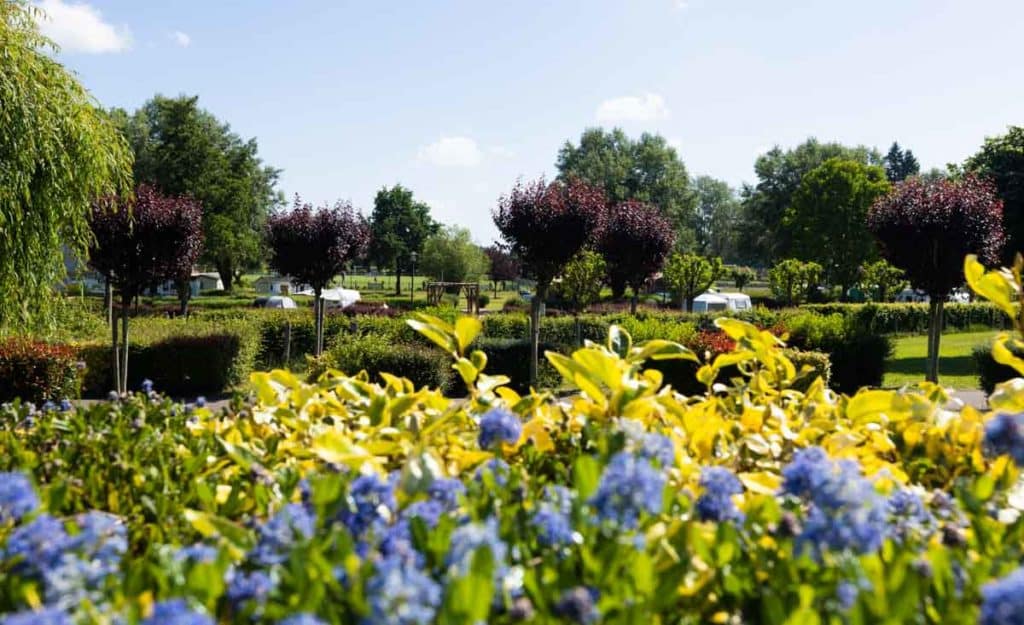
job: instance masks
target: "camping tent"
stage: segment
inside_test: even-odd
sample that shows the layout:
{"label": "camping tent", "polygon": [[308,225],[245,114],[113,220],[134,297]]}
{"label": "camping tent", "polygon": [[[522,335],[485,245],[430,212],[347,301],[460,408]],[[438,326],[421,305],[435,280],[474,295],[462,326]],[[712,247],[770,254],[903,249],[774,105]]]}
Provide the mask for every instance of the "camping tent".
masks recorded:
{"label": "camping tent", "polygon": [[694,299],[692,312],[698,313],[729,310],[733,311],[750,310],[752,307],[751,299],[748,295],[741,293],[715,293],[707,292]]}
{"label": "camping tent", "polygon": [[[325,301],[326,309],[339,308],[346,308],[361,300],[361,296],[360,292],[355,290],[339,288],[324,289],[320,297]],[[307,289],[298,293],[302,295],[315,295],[311,289]]]}

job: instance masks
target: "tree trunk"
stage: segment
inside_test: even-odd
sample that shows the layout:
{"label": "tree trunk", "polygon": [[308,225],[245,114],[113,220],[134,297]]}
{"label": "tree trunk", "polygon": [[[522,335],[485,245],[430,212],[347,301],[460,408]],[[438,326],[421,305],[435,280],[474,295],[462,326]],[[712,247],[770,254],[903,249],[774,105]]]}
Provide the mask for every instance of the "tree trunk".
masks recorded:
{"label": "tree trunk", "polygon": [[630,314],[635,316],[637,312],[638,300],[638,291],[636,287],[633,287],[632,297],[630,301]]}
{"label": "tree trunk", "polygon": [[535,387],[538,379],[539,353],[540,318],[541,308],[546,297],[546,293],[548,288],[547,284],[538,283],[535,292],[533,300],[531,302],[531,317],[530,332],[531,350],[530,373],[530,385]]}
{"label": "tree trunk", "polygon": [[932,382],[938,382],[939,366],[939,356],[944,308],[944,303],[941,297],[930,296],[929,305],[929,321],[928,352],[926,368],[926,380]]}
{"label": "tree trunk", "polygon": [[230,293],[233,289],[234,281],[233,264],[229,259],[223,258],[218,260],[215,264],[218,273],[223,285],[224,291]]}
{"label": "tree trunk", "polygon": [[396,261],[395,271],[396,285],[395,295],[400,297],[401,293],[401,280],[402,274],[400,265],[398,261]]}
{"label": "tree trunk", "polygon": [[129,349],[129,321],[131,296],[123,296],[122,301],[121,352],[121,363],[120,384],[119,393],[127,393]]}
{"label": "tree trunk", "polygon": [[187,280],[178,280],[176,284],[176,289],[179,302],[179,314],[184,317],[188,312],[188,306],[191,296],[190,282]]}
{"label": "tree trunk", "polygon": [[120,373],[120,353],[118,347],[119,346],[117,317],[113,315],[113,296],[111,286],[108,280],[106,288],[108,293],[107,310],[108,322],[111,328],[112,346],[112,376],[114,384],[114,389],[119,393],[121,388]]}
{"label": "tree trunk", "polygon": [[113,320],[112,313],[112,287],[109,278],[105,278],[104,283],[104,296],[103,305],[107,320],[108,325],[112,324]]}
{"label": "tree trunk", "polygon": [[320,356],[322,349],[322,334],[323,330],[322,325],[323,320],[322,313],[323,304],[321,298],[322,288],[318,287],[314,289],[314,293],[315,341],[314,352],[314,356]]}

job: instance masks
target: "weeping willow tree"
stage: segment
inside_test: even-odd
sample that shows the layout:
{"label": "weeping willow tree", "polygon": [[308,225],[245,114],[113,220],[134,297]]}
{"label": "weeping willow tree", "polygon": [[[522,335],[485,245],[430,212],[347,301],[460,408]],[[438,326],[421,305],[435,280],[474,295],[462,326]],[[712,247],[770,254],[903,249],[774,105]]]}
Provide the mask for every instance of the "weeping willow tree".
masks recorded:
{"label": "weeping willow tree", "polygon": [[131,156],[126,142],[82,85],[50,55],[57,47],[38,32],[37,20],[46,16],[23,0],[5,0],[0,3],[0,191],[0,334],[48,323],[58,300],[51,295],[64,276],[64,248],[74,255],[84,254],[90,236],[88,218],[93,199],[130,188]]}

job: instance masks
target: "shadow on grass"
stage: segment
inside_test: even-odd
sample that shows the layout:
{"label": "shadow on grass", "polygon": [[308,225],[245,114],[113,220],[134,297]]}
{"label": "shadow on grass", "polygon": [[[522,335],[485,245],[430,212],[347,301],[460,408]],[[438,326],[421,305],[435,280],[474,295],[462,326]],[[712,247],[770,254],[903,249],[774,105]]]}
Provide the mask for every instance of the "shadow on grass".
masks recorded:
{"label": "shadow on grass", "polygon": [[[978,374],[972,355],[941,357],[939,363],[939,375],[960,376],[969,376]],[[926,366],[926,357],[910,357],[908,358],[893,358],[886,362],[886,373],[913,375],[920,375],[923,380]]]}

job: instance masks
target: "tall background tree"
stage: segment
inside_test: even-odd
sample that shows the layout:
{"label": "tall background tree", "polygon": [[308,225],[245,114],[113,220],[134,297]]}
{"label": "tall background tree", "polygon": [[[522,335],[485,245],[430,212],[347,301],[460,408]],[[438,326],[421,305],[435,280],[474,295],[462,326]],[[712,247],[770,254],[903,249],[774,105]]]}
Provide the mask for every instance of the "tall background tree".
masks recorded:
{"label": "tall background tree", "polygon": [[438,226],[431,217],[429,205],[415,200],[411,191],[399,184],[389,188],[384,187],[376,194],[373,211],[370,218],[371,238],[368,257],[381,268],[391,267],[395,270],[396,284],[396,295],[401,295],[401,277],[405,269],[410,267],[413,253],[422,254],[424,243],[430,236],[438,231]]}
{"label": "tall background tree", "polygon": [[696,239],[696,251],[702,255],[721,256],[726,263],[736,259],[736,249],[742,217],[742,207],[735,191],[725,182],[709,176],[699,176],[692,181],[697,203],[695,213],[694,231]]}
{"label": "tall background tree", "polygon": [[283,275],[290,276],[300,283],[310,284],[314,292],[315,340],[315,355],[319,356],[323,349],[323,323],[325,306],[322,297],[323,290],[339,275],[343,273],[349,263],[364,254],[369,240],[369,227],[365,219],[348,204],[338,200],[333,207],[323,206],[317,209],[296,196],[292,210],[277,212],[269,217],[266,224],[267,245],[270,251],[270,266]]}
{"label": "tall background tree", "polygon": [[909,284],[906,280],[904,271],[882,259],[870,263],[861,267],[861,283],[864,289],[874,301],[887,302],[895,298]]}
{"label": "tall background tree", "polygon": [[889,190],[890,185],[882,168],[833,157],[809,172],[804,176],[785,214],[784,223],[791,237],[792,253],[801,260],[817,262],[823,268],[826,281],[841,288],[841,298],[846,298],[848,290],[858,282],[860,266],[878,256],[874,240],[866,225],[867,213],[873,202]]}
{"label": "tall background tree", "polygon": [[234,282],[245,270],[258,267],[263,259],[263,229],[268,213],[283,203],[283,197],[275,188],[279,171],[261,162],[256,139],[245,140],[198,105],[198,97],[185,96],[170,98],[157,95],[131,115],[119,109],[111,113],[127,137],[135,156],[134,173],[136,182],[151,184],[164,194],[177,196],[190,195],[200,201],[203,207],[203,228],[205,236],[205,251],[201,260],[217,268],[226,290],[232,290]]}
{"label": "tall background tree", "polygon": [[610,203],[638,200],[655,206],[669,219],[673,226],[678,244],[683,247],[692,247],[694,239],[692,227],[696,201],[686,168],[675,150],[659,135],[643,133],[638,140],[631,139],[619,128],[609,131],[599,128],[591,128],[584,131],[578,144],[567,141],[560,150],[557,159],[558,178],[563,181],[577,178],[603,190]]}
{"label": "tall background tree", "polygon": [[579,315],[599,300],[607,270],[605,259],[598,253],[588,249],[584,249],[571,259],[562,270],[560,282],[558,288],[562,299],[574,317],[575,335],[576,345],[581,345],[581,331],[579,319]]}
{"label": "tall background tree", "polygon": [[422,273],[436,279],[451,282],[471,282],[476,281],[487,275],[489,260],[483,249],[473,242],[470,231],[466,228],[455,226],[446,226],[428,238],[424,244],[420,262]]}
{"label": "tall background tree", "polygon": [[695,299],[709,289],[723,272],[724,266],[721,259],[717,257],[707,258],[694,254],[685,254],[675,253],[669,259],[664,270],[665,281],[680,295],[682,306],[687,312],[692,312]]}
{"label": "tall background tree", "polygon": [[619,202],[610,209],[607,223],[599,239],[598,248],[607,264],[608,279],[615,297],[621,297],[627,286],[632,290],[631,313],[635,314],[640,291],[648,279],[662,268],[674,245],[674,231],[671,223],[653,206],[636,201]]}
{"label": "tall background tree", "polygon": [[1002,203],[991,183],[969,175],[959,180],[926,181],[919,178],[909,178],[875,203],[868,216],[868,227],[878,239],[884,258],[904,271],[912,286],[928,294],[930,303],[930,321],[926,378],[934,382],[938,380],[938,362],[944,303],[952,291],[963,283],[963,259],[968,254],[976,254],[981,262],[992,265],[999,261],[1005,239],[1002,223]]}
{"label": "tall background tree", "polygon": [[509,281],[515,280],[519,278],[521,274],[521,268],[518,260],[511,255],[503,246],[496,243],[484,248],[484,253],[488,256],[489,262],[489,269],[488,274],[495,292],[500,281],[503,284]]}
{"label": "tall background tree", "polygon": [[111,321],[113,377],[118,392],[126,392],[128,383],[129,323],[131,301],[147,288],[166,280],[175,280],[190,270],[202,247],[201,206],[190,197],[171,197],[162,195],[153,188],[143,185],[136,190],[134,197],[122,200],[111,196],[96,202],[92,210],[90,221],[92,240],[89,251],[89,263],[114,289],[119,300],[120,335],[116,316]]}
{"label": "tall background tree", "polygon": [[0,334],[24,330],[49,323],[58,298],[51,296],[65,274],[64,245],[71,256],[83,256],[89,240],[89,220],[91,204],[97,197],[130,190],[131,153],[122,137],[76,78],[52,58],[55,45],[39,34],[35,21],[41,11],[25,1],[0,2],[0,133],[0,293]]}
{"label": "tall background tree", "polygon": [[729,275],[738,291],[743,292],[743,289],[757,278],[757,272],[752,268],[744,266],[736,266],[730,270]]}
{"label": "tall background tree", "polygon": [[786,259],[779,262],[769,270],[768,275],[770,289],[777,300],[788,306],[795,306],[805,301],[820,282],[822,271],[821,266],[813,262],[803,262],[797,259]]}
{"label": "tall background tree", "polygon": [[1007,266],[1012,266],[1015,253],[1024,252],[1024,127],[1011,126],[1004,135],[987,138],[978,153],[969,158],[964,166],[967,171],[992,181],[998,195],[1003,201],[1003,221],[1006,234],[1008,239],[1003,251],[1002,262]]}
{"label": "tall background tree", "polygon": [[535,294],[531,303],[531,322],[530,326],[531,354],[530,372],[531,384],[535,384],[537,379],[538,354],[541,308],[553,280],[567,263],[582,249],[595,241],[602,231],[606,208],[606,199],[601,190],[575,179],[568,182],[557,181],[549,184],[542,178],[528,183],[518,183],[509,194],[500,198],[493,214],[494,222],[513,255],[519,259],[523,268],[536,282]]}
{"label": "tall background tree", "polygon": [[743,219],[739,244],[739,260],[755,266],[771,266],[776,260],[790,256],[791,242],[789,234],[783,223],[783,218],[805,175],[831,158],[840,158],[870,165],[882,164],[881,156],[876,150],[862,146],[850,147],[835,143],[822,143],[812,138],[792,149],[784,150],[778,145],[755,160],[756,186],[745,185],[741,193],[743,204]]}
{"label": "tall background tree", "polygon": [[894,183],[902,181],[911,176],[919,175],[920,171],[920,166],[912,151],[908,149],[902,149],[897,142],[893,142],[883,161],[885,172],[887,177],[890,182]]}

